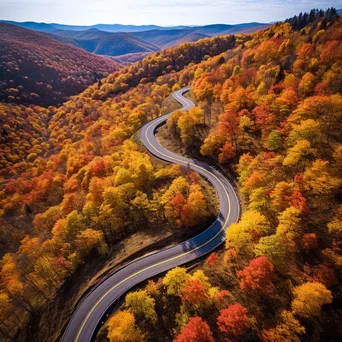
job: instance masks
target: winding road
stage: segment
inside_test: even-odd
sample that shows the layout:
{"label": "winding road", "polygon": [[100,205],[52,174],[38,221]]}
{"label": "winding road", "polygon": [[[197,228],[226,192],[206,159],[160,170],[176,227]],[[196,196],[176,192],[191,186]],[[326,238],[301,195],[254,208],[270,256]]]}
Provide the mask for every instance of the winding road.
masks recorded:
{"label": "winding road", "polygon": [[[166,114],[144,125],[141,130],[140,137],[147,150],[156,157],[165,161],[186,166],[197,172],[209,181],[217,192],[220,200],[220,212],[213,224],[203,232],[189,240],[138,259],[132,262],[107,278],[96,287],[92,291],[77,307],[64,333],[62,340],[66,342],[90,342],[101,319],[111,305],[130,289],[141,282],[163,272],[196,259],[212,251],[225,241],[225,231],[230,225],[238,220],[240,208],[238,199],[232,186],[220,172],[204,163],[177,155],[163,148],[156,140],[155,132],[158,127],[164,124],[170,114]],[[191,88],[187,87],[173,93],[173,98],[183,106],[182,110],[187,110],[195,105],[182,95]]]}

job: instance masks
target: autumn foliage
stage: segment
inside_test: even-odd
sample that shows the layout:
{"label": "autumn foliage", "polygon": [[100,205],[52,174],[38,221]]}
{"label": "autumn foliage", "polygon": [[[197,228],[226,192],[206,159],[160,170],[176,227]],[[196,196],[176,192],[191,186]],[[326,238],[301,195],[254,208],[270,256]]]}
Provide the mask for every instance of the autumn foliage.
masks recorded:
{"label": "autumn foliage", "polygon": [[[168,112],[164,100],[176,89],[191,84],[196,107],[190,111],[176,112],[169,117],[167,131],[192,154],[205,156],[236,177],[243,208],[241,219],[227,228],[225,250],[212,253],[204,264],[191,271],[179,267],[167,272],[162,279],[127,295],[124,306],[108,322],[108,339],[120,341],[155,340],[161,332],[178,341],[198,341],[229,340],[299,341],[305,333],[305,340],[338,340],[340,322],[334,310],[340,301],[342,233],[341,180],[342,155],[341,126],[342,101],[341,94],[341,19],[330,9],[301,15],[252,34],[210,38],[159,52],[110,75],[58,107],[43,108],[35,106],[26,107],[4,104],[0,107],[0,255],[0,335],[10,341],[33,318],[52,307],[63,284],[75,283],[75,274],[94,260],[104,262],[113,256],[113,247],[132,234],[147,228],[152,230],[163,225],[178,233],[189,233],[207,226],[215,211],[209,203],[204,181],[184,167],[160,165],[130,138],[148,121]],[[18,65],[2,66],[16,74]]]}
{"label": "autumn foliage", "polygon": [[59,105],[65,101],[72,95],[77,94],[101,78],[119,69],[119,64],[108,58],[94,55],[72,45],[52,38],[47,35],[5,23],[0,23],[0,79],[0,100],[16,104],[32,104],[45,106],[54,105]]}
{"label": "autumn foliage", "polygon": [[182,329],[180,335],[173,341],[176,342],[213,342],[214,340],[209,325],[200,317],[191,317],[188,324],[183,328]]}
{"label": "autumn foliage", "polygon": [[331,292],[323,284],[316,282],[309,282],[302,285],[296,287],[293,291],[294,295],[294,299],[292,303],[292,309],[295,314],[301,317],[306,317],[317,316],[320,314],[322,305],[331,303],[332,299]]}
{"label": "autumn foliage", "polygon": [[221,310],[219,315],[217,319],[217,324],[221,332],[225,334],[230,337],[237,338],[241,336],[245,333],[249,326],[247,314],[247,309],[243,307],[239,304],[233,304],[226,308]]}
{"label": "autumn foliage", "polygon": [[245,291],[254,291],[256,290],[266,294],[272,282],[272,278],[274,270],[274,265],[264,256],[262,256],[251,260],[248,266],[241,271],[238,272],[238,276],[241,280],[240,285],[241,289]]}
{"label": "autumn foliage", "polygon": [[[0,108],[0,118],[2,125],[0,136],[0,224],[0,253],[1,257],[0,290],[7,296],[1,314],[5,317],[6,327],[1,331],[7,337],[26,324],[32,315],[41,310],[55,297],[58,290],[74,273],[81,265],[98,258],[105,261],[112,253],[111,247],[133,233],[148,228],[167,225],[178,230],[188,227],[203,228],[210,221],[210,217],[216,209],[208,209],[207,200],[203,193],[203,180],[175,165],[167,167],[158,164],[129,138],[145,123],[169,110],[163,104],[164,99],[171,93],[174,86],[185,86],[191,78],[191,70],[178,74],[170,73],[174,68],[179,71],[192,61],[200,61],[206,52],[215,54],[235,44],[231,37],[208,39],[195,46],[204,48],[200,52],[195,49],[189,50],[186,45],[156,55],[109,76],[59,107],[44,108],[36,106],[27,107],[3,104]],[[152,311],[154,298],[146,300],[127,308],[132,311],[136,311],[139,319],[148,312],[150,321],[156,319]],[[180,191],[185,200],[180,207],[173,198]],[[186,58],[180,66],[174,62],[181,50]]]}
{"label": "autumn foliage", "polygon": [[139,330],[135,326],[135,319],[133,315],[127,311],[122,311],[112,316],[108,323],[108,333],[107,338],[108,336],[109,341],[114,342],[114,341],[121,342],[141,342],[143,339],[143,337]]}
{"label": "autumn foliage", "polygon": [[[309,13],[303,13],[249,36],[234,35],[236,47],[214,57],[204,60],[193,68],[192,96],[196,105],[194,111],[177,111],[170,116],[166,128],[171,137],[184,147],[187,153],[215,159],[225,171],[236,174],[244,210],[239,221],[230,225],[226,233],[226,251],[212,253],[201,267],[206,277],[196,278],[195,273],[176,268],[168,272],[160,285],[159,296],[168,303],[167,308],[175,318],[173,329],[178,337],[193,315],[200,316],[209,326],[215,340],[236,340],[249,339],[267,341],[294,341],[320,339],[339,339],[339,321],[336,307],[341,297],[337,283],[340,278],[342,229],[341,190],[341,114],[342,110],[341,85],[341,23],[335,9],[324,11],[313,10]],[[182,221],[182,211],[188,199],[178,179],[178,189],[173,194],[167,214]]]}

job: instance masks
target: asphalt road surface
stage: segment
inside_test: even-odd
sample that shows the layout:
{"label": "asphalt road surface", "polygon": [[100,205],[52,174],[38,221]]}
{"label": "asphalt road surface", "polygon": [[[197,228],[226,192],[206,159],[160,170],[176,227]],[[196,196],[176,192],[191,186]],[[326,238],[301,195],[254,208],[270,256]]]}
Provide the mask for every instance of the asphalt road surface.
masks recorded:
{"label": "asphalt road surface", "polygon": [[[158,158],[168,162],[175,163],[188,167],[197,172],[209,181],[217,192],[220,200],[220,212],[214,223],[203,232],[189,240],[138,259],[111,275],[96,287],[92,291],[77,307],[65,331],[62,340],[66,342],[90,342],[96,329],[107,309],[130,289],[141,282],[156,275],[175,267],[189,262],[209,253],[223,243],[225,239],[225,231],[230,225],[238,220],[240,208],[238,199],[234,190],[229,182],[220,172],[204,163],[183,157],[168,151],[159,144],[155,137],[155,130],[164,123],[170,114],[167,114],[148,123],[142,127],[140,135],[141,140],[149,152]],[[184,88],[173,93],[173,98],[183,106],[182,110],[187,110],[195,105],[182,95],[191,88]]]}

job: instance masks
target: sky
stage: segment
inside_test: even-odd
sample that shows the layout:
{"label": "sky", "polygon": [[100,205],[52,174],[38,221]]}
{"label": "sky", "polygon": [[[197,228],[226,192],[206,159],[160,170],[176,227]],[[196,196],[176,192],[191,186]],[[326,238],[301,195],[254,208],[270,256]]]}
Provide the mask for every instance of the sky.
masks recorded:
{"label": "sky", "polygon": [[269,22],[281,20],[294,15],[302,11],[308,11],[312,8],[320,8],[325,9],[329,7],[342,8],[342,0],[331,1],[327,0],[0,0],[0,19],[19,21],[29,21],[81,25],[91,25],[100,23],[111,24],[115,23],[140,25],[147,24],[154,24],[164,26],[189,25],[202,25],[218,23],[232,24],[248,22]]}

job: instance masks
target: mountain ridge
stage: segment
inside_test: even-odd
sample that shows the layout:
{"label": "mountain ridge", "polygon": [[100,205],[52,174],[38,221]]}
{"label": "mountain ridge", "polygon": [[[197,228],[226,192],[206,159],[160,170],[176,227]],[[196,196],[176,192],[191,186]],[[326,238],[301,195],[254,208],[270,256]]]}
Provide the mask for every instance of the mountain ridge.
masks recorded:
{"label": "mountain ridge", "polygon": [[73,45],[61,37],[59,40],[46,34],[4,23],[0,23],[0,101],[24,104],[33,104],[47,106],[60,104],[73,95],[78,93],[101,78],[119,69],[119,64],[108,57],[101,56],[90,53]]}
{"label": "mountain ridge", "polygon": [[[129,55],[137,55],[133,60],[138,60],[142,54],[151,53],[187,42],[195,42],[203,38],[222,35],[241,33],[251,33],[269,26],[269,24],[254,22],[231,25],[227,24],[215,24],[200,26],[183,26],[165,27],[154,25],[145,25],[139,26],[135,25],[107,24],[98,24],[90,26],[81,26],[28,22],[0,21],[42,33],[58,41],[76,46],[90,52],[100,55],[105,55],[113,57]],[[124,62],[129,62],[130,58]]]}
{"label": "mountain ridge", "polygon": [[53,33],[42,33],[44,34],[53,35],[59,37],[65,37],[74,45],[93,53],[101,55],[114,56],[123,55],[129,53],[156,52],[161,48],[150,42],[141,39],[129,33],[123,32],[112,32],[102,31],[93,27],[92,29],[81,31],[63,30],[59,30]]}
{"label": "mountain ridge", "polygon": [[215,26],[219,25],[229,27],[235,27],[244,26],[252,24],[255,26],[264,25],[268,25],[268,23],[250,22],[252,23],[226,24],[213,24],[196,26],[188,25],[169,26],[149,25],[134,25],[112,24],[79,25],[68,25],[53,23],[37,22],[31,21],[21,22],[6,20],[0,20],[0,22],[4,22],[30,29],[40,31],[47,32],[51,32],[60,29],[67,30],[82,31],[93,28],[96,28],[102,31],[113,32],[139,32],[151,30],[166,30],[189,29],[197,29],[201,27],[208,27]]}

